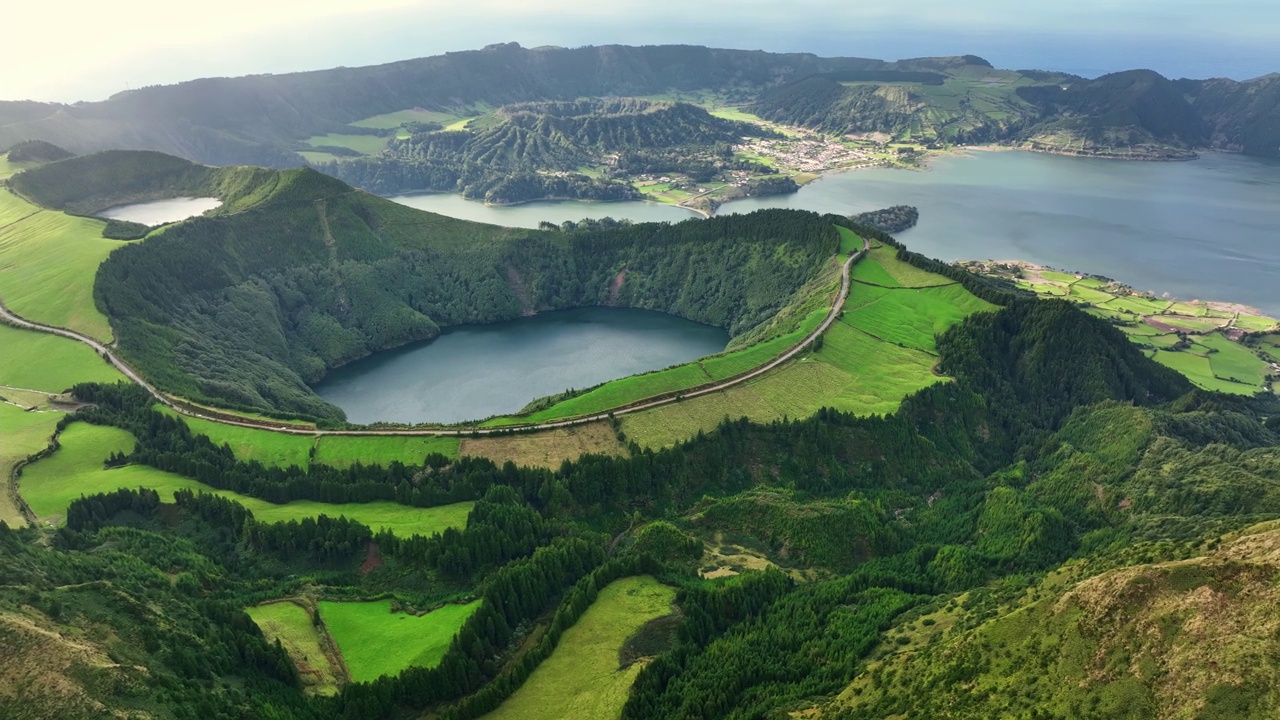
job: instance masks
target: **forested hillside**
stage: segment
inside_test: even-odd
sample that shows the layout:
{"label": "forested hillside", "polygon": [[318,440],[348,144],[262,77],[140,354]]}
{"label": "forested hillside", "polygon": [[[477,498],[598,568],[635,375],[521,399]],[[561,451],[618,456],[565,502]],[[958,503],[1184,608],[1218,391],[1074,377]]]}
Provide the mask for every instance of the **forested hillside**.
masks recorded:
{"label": "forested hillside", "polygon": [[102,197],[148,195],[163,187],[175,193],[201,188],[228,198],[227,211],[182,222],[143,242],[119,248],[99,267],[94,289],[96,303],[112,322],[121,355],[159,386],[181,396],[241,409],[339,421],[342,412],[321,400],[307,387],[329,370],[374,352],[436,336],[444,326],[509,319],[544,310],[593,305],[612,305],[660,310],[743,334],[772,318],[833,256],[839,243],[831,219],[801,211],[766,211],[705,221],[554,232],[507,229],[428,214],[367,194],[315,171],[216,170],[155,154],[125,152],[70,159],[16,176],[14,186],[57,206],[95,206]]}
{"label": "forested hillside", "polygon": [[[860,418],[825,410],[809,420],[757,426],[739,420],[673,449],[569,461],[555,471],[430,455],[421,466],[272,468],[241,460],[152,407],[152,399],[137,387],[81,385],[74,394],[92,405],[61,422],[115,425],[138,440],[130,454],[103,458],[109,466],[145,465],[269,501],[396,502],[423,507],[475,499],[465,530],[409,539],[340,520],[287,525],[264,524],[232,501],[183,491],[168,505],[148,491],[120,491],[71,502],[63,531],[0,529],[7,584],[0,587],[0,626],[12,647],[7,677],[31,680],[42,667],[55,681],[33,684],[27,707],[82,715],[147,707],[159,716],[399,717],[428,711],[471,719],[497,707],[547,658],[610,580],[649,573],[678,589],[672,634],[645,636],[648,657],[632,691],[612,706],[626,718],[747,718],[803,711],[838,717],[884,717],[946,710],[975,718],[1008,712],[1132,718],[1173,698],[1191,708],[1235,707],[1233,718],[1266,716],[1273,707],[1274,667],[1235,653],[1226,660],[1246,674],[1235,693],[1222,673],[1179,653],[1175,632],[1143,634],[1146,657],[1122,656],[1104,629],[1134,616],[1174,630],[1164,598],[1229,593],[1215,605],[1244,618],[1268,577],[1262,541],[1213,540],[1280,512],[1271,406],[1192,390],[1183,377],[1147,359],[1120,332],[1065,302],[1006,298],[1008,308],[967,318],[937,340],[942,366],[956,379],[916,393],[893,416]],[[406,609],[482,599],[438,663],[368,683],[343,682],[332,699],[308,699],[286,648],[266,642],[240,609],[283,596],[340,601],[388,595]],[[727,539],[762,559],[765,568],[716,581],[701,578],[699,552],[728,552]],[[30,642],[72,626],[80,629],[75,644]],[[1126,564],[1181,560],[1180,564],[1106,572]],[[380,553],[379,566],[361,568],[371,539]],[[1161,672],[1176,669],[1186,681],[1168,691]],[[1037,666],[1062,682],[1034,682]],[[1083,583],[1064,597],[1064,574]],[[808,578],[796,583],[772,564]]]}

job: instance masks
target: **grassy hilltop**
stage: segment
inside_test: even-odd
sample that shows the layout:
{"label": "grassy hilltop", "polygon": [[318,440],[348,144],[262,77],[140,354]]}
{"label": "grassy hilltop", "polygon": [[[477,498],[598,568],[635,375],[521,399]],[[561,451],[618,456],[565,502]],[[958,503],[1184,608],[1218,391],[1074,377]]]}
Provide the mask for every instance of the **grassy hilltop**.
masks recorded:
{"label": "grassy hilltop", "polygon": [[[569,233],[516,230],[456,220],[412,209],[359,191],[313,170],[214,169],[155,153],[111,152],[59,161],[18,174],[11,181],[12,190],[48,207],[84,212],[120,202],[183,194],[211,194],[224,201],[217,210],[152,234],[145,242],[120,246],[101,239],[83,244],[107,252],[85,255],[78,292],[84,292],[83,274],[100,262],[93,287],[94,307],[112,321],[120,353],[162,388],[181,396],[243,410],[338,420],[341,412],[319,399],[307,386],[331,369],[373,352],[432,337],[450,325],[507,319],[538,311],[588,305],[615,305],[660,310],[724,328],[742,337],[767,324],[822,269],[839,244],[831,222],[811,213],[771,211],[672,226],[657,224]],[[39,217],[96,227],[98,222],[27,206]],[[14,293],[14,310],[35,306]],[[39,282],[37,292],[48,292],[51,284]],[[103,337],[104,329],[80,323]]]}

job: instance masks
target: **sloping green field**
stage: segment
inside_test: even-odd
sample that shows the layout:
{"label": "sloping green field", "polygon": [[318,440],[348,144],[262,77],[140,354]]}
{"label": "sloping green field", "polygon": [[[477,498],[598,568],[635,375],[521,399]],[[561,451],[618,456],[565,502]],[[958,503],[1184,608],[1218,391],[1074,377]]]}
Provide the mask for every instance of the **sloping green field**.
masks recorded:
{"label": "sloping green field", "polygon": [[0,324],[0,386],[16,387],[50,393],[60,393],[81,382],[95,382],[110,383],[123,380],[123,376],[88,346],[73,340],[42,332],[23,330]]}
{"label": "sloping green field", "polygon": [[368,682],[384,675],[394,675],[411,666],[431,668],[438,664],[465,620],[479,608],[479,600],[464,605],[450,604],[421,616],[392,612],[390,600],[372,602],[318,602],[321,616],[343,655],[353,682]]}
{"label": "sloping green field", "polygon": [[0,218],[10,218],[7,223],[0,222],[0,300],[15,313],[28,319],[50,325],[73,329],[102,341],[111,341],[111,329],[106,318],[96,307],[93,296],[93,285],[97,268],[112,250],[122,246],[123,242],[102,238],[103,221],[71,216],[57,211],[43,210],[17,197],[7,189],[0,189]]}
{"label": "sloping green field", "polygon": [[487,720],[557,720],[561,718],[580,720],[617,720],[641,666],[638,662],[625,668],[619,667],[619,656],[625,642],[647,622],[670,613],[676,592],[648,576],[619,579],[601,590],[596,600],[577,622],[566,631],[551,656],[541,663],[524,684],[496,710],[483,717]]}
{"label": "sloping green field", "polygon": [[279,505],[225,490],[216,490],[193,480],[143,465],[131,465],[110,469],[103,469],[103,461],[114,452],[130,452],[134,445],[133,435],[121,429],[78,422],[67,427],[59,437],[61,448],[52,455],[26,467],[20,479],[20,493],[43,523],[61,525],[66,510],[72,501],[82,496],[128,488],[147,487],[158,491],[164,500],[171,501],[174,491],[181,489],[209,492],[234,500],[253,512],[256,519],[265,522],[281,522],[326,514],[331,517],[345,516],[368,526],[375,531],[385,528],[400,536],[431,535],[450,527],[463,528],[473,503],[466,502],[430,508],[416,508],[387,501],[335,504],[301,500]]}
{"label": "sloping green field", "polygon": [[[943,379],[933,373],[936,349],[935,336],[972,313],[995,309],[949,279],[911,267],[908,272],[895,257],[878,249],[854,266],[865,276],[893,283],[891,287],[854,283],[841,318],[824,334],[822,347],[760,377],[716,393],[621,417],[622,427],[627,437],[646,447],[667,447],[713,428],[726,419],[749,418],[757,422],[807,417],[823,407],[864,415],[893,413],[904,397]],[[915,283],[921,287],[904,287],[899,279]]]}

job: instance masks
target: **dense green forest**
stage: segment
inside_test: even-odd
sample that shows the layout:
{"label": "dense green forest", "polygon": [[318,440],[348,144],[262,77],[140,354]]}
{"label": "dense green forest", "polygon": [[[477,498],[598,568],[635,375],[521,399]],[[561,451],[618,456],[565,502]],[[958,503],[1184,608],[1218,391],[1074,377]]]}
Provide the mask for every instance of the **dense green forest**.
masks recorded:
{"label": "dense green forest", "polygon": [[[706,93],[734,105],[751,104],[765,117],[833,132],[911,131],[959,142],[1018,140],[1076,130],[1098,134],[1111,148],[1163,138],[1160,147],[1169,148],[1168,139],[1270,157],[1280,156],[1280,131],[1271,120],[1280,97],[1280,81],[1273,75],[1243,82],[1223,79],[1173,81],[1136,71],[1087,80],[1064,73],[996,70],[979,57],[919,58],[891,62],[864,58],[824,58],[805,53],[781,54],[687,46],[525,48],[512,43],[377,66],[234,78],[209,78],[122,92],[104,101],[77,103],[0,102],[0,149],[32,138],[51,142],[80,154],[119,147],[152,149],[215,165],[250,164],[284,167],[302,165],[296,144],[316,135],[366,132],[350,123],[411,108],[450,113],[466,108],[625,96]],[[1028,100],[1019,96],[1034,84],[1050,89]],[[424,169],[399,163],[395,173],[425,173]],[[1051,88],[1069,85],[1060,98]],[[1169,111],[1167,121],[1154,112]]]}
{"label": "dense green forest", "polygon": [[[433,337],[447,326],[509,319],[544,310],[603,305],[657,309],[743,335],[766,323],[827,264],[839,245],[832,218],[798,211],[769,210],[702,221],[579,228],[572,233],[508,229],[429,214],[358,191],[316,171],[213,170],[151,153],[107,153],[54,163],[17,176],[15,186],[48,203],[83,204],[80,198],[143,192],[134,188],[174,187],[192,175],[223,193],[227,209],[178,224],[156,236],[113,252],[98,270],[94,291],[98,307],[111,319],[121,355],[159,387],[178,395],[240,409],[340,422],[341,410],[322,401],[308,386],[330,370],[374,352]],[[80,180],[59,185],[61,178],[75,174]]]}
{"label": "dense green forest", "polygon": [[[994,295],[1008,307],[968,318],[937,339],[941,368],[955,379],[916,393],[891,417],[861,417],[823,410],[810,419],[759,426],[736,420],[669,451],[632,449],[628,457],[587,456],[552,471],[429,455],[420,466],[271,468],[242,460],[154,408],[147,393],[130,386],[81,385],[73,393],[89,406],[63,421],[115,425],[137,437],[134,451],[104,462],[145,464],[274,502],[305,498],[336,502],[381,499],[426,506],[476,499],[465,529],[428,537],[397,537],[339,519],[264,525],[233,501],[183,491],[170,506],[148,491],[122,491],[75,501],[62,531],[0,529],[5,583],[0,586],[0,631],[17,648],[6,671],[26,678],[43,666],[58,668],[73,689],[39,685],[27,705],[73,717],[146,707],[160,717],[405,717],[426,711],[467,719],[493,709],[532,673],[610,579],[649,573],[678,588],[677,630],[640,674],[622,712],[626,718],[762,717],[824,705],[882,659],[902,628],[962,597],[971,625],[990,619],[1065,560],[1090,558],[1092,573],[1134,562],[1187,558],[1200,542],[1280,513],[1274,402],[1197,392],[1179,375],[1149,360],[1118,331],[1067,303]],[[287,654],[263,638],[241,608],[307,588],[328,598],[393,597],[404,606],[423,608],[458,597],[482,599],[439,664],[368,683],[347,684],[332,698],[304,696]],[[810,575],[803,584],[774,569],[713,581],[698,578],[698,543],[724,536]],[[893,674],[880,673],[884,702],[828,710],[875,718],[932,707],[930,691],[897,692]],[[29,642],[35,633],[64,624],[81,628],[79,642],[124,664],[103,667],[67,644]],[[1276,709],[1266,692],[1232,696],[1251,718]],[[366,573],[358,569],[372,541],[384,563]],[[900,258],[929,265],[904,249]],[[1137,691],[1155,692],[1140,676]]]}

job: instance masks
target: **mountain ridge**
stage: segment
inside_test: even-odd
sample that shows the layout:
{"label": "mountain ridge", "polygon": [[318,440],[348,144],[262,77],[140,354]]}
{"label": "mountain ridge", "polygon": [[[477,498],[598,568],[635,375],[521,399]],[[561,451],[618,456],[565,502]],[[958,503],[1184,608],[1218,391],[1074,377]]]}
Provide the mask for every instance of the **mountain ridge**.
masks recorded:
{"label": "mountain ridge", "polygon": [[[826,58],[806,53],[780,54],[683,45],[638,47],[614,45],[530,50],[513,43],[373,66],[227,78],[208,78],[126,91],[101,102],[69,104],[0,101],[0,148],[33,139],[48,141],[79,153],[114,148],[159,150],[209,164],[259,164],[282,168],[302,164],[293,145],[307,137],[343,131],[352,121],[417,106],[430,109],[595,97],[656,95],[672,91],[712,91],[735,103],[754,103],[762,93],[825,74],[897,71],[936,72],[991,68],[983,58],[965,56],[888,61],[853,57]],[[1252,81],[1172,80],[1201,118],[1212,125],[1208,146],[1273,157],[1280,156],[1280,141],[1264,117],[1280,100],[1280,84],[1267,77]],[[1025,76],[1034,83],[1057,78],[1080,82],[1065,74],[1045,73],[1044,77]],[[998,126],[986,132],[995,140],[1007,135],[1010,128]],[[853,123],[864,130],[875,130],[875,123]]]}

